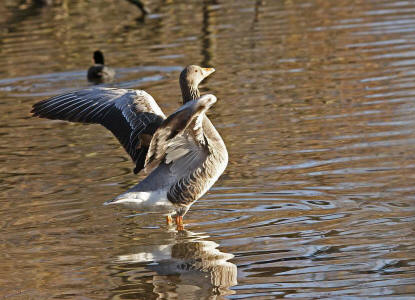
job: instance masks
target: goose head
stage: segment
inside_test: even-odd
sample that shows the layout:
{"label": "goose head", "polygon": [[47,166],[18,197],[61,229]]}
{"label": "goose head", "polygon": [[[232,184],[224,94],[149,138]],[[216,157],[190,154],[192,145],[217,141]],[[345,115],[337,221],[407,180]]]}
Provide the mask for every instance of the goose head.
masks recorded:
{"label": "goose head", "polygon": [[188,101],[194,100],[200,97],[200,93],[198,89],[198,85],[207,77],[216,70],[213,68],[203,68],[199,66],[195,65],[189,65],[181,72],[179,80],[183,98],[184,103]]}

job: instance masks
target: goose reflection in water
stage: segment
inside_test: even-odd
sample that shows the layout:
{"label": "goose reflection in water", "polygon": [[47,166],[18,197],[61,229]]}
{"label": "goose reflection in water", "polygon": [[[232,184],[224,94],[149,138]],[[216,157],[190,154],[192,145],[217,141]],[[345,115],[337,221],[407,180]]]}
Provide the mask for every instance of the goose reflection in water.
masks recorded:
{"label": "goose reflection in water", "polygon": [[[204,240],[205,236],[201,236],[188,231],[182,231],[170,245],[168,239],[163,241],[167,244],[147,245],[138,245],[133,248],[134,253],[117,256],[115,268],[123,271],[113,275],[123,278],[123,283],[117,290],[118,298],[122,299],[126,297],[140,297],[151,292],[157,295],[157,299],[214,299],[220,295],[229,295],[235,292],[229,289],[237,284],[237,266],[229,261],[234,255],[222,252],[217,249],[219,245],[215,242]],[[157,235],[156,240],[161,237]]]}

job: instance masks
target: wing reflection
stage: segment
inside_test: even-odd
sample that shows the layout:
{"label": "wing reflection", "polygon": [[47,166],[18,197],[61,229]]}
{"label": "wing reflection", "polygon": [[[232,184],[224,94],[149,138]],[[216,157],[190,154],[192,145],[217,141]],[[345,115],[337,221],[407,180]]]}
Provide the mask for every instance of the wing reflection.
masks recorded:
{"label": "wing reflection", "polygon": [[138,297],[151,291],[163,299],[203,299],[218,295],[227,295],[235,293],[228,288],[237,284],[237,266],[227,260],[234,258],[234,255],[222,252],[217,249],[219,245],[214,242],[205,240],[206,236],[198,235],[188,231],[184,231],[174,239],[171,239],[171,233],[169,239],[163,239],[164,244],[135,246],[132,254],[121,255],[117,257],[118,270],[123,270],[116,275],[122,277],[124,284],[118,288],[118,297],[122,299],[126,296],[131,297]]}

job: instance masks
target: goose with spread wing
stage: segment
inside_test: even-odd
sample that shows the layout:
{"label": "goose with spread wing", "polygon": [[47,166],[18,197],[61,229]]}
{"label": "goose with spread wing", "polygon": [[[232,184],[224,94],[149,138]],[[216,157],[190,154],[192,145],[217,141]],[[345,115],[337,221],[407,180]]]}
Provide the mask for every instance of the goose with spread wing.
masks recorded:
{"label": "goose with spread wing", "polygon": [[228,162],[228,153],[221,137],[206,115],[206,111],[217,101],[214,95],[200,96],[198,85],[202,80],[214,72],[214,68],[202,68],[198,66],[189,65],[181,73],[179,79],[184,105],[167,118],[155,101],[149,94],[141,90],[106,88],[92,88],[69,93],[51,98],[34,104],[32,112],[34,116],[86,123],[97,123],[103,125],[115,135],[135,163],[134,174],[143,170],[149,175],[132,188],[105,204],[123,204],[135,209],[163,212],[166,216],[169,224],[174,216],[178,230],[183,229],[183,217],[193,203],[209,189],[223,172]]}

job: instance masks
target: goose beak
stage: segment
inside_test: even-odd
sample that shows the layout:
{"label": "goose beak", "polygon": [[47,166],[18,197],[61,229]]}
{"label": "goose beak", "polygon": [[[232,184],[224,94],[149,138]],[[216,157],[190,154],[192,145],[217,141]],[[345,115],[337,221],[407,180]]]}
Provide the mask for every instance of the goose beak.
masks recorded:
{"label": "goose beak", "polygon": [[207,77],[214,72],[215,72],[215,69],[213,68],[202,68],[203,74],[205,79]]}

